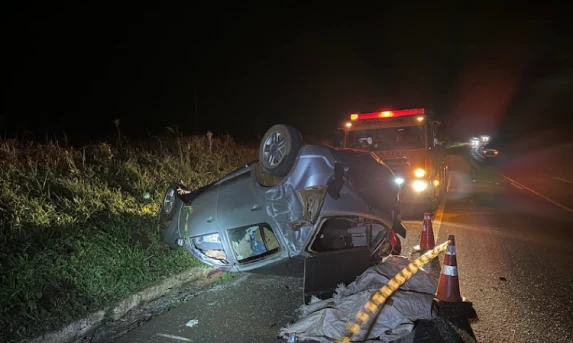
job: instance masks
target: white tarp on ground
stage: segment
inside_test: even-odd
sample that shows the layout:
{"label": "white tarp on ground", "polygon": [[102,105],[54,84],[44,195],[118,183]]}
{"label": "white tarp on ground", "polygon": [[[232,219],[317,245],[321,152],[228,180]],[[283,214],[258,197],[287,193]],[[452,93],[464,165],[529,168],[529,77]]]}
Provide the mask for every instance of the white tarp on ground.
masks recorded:
{"label": "white tarp on ground", "polygon": [[[371,296],[375,292],[411,262],[407,259],[399,256],[391,256],[382,263],[368,269],[353,282],[346,286],[340,285],[332,298],[323,300],[314,298],[309,305],[303,305],[298,310],[298,320],[293,324],[281,329],[280,336],[292,333],[304,340],[314,340],[320,342],[334,342],[345,333],[347,325],[363,307]],[[414,322],[421,319],[433,319],[436,315],[433,310],[432,303],[436,288],[435,284],[426,272],[421,269],[387,300],[379,316],[373,318],[361,327],[361,331],[351,340],[355,342],[387,342],[395,340],[408,334],[413,330]]]}

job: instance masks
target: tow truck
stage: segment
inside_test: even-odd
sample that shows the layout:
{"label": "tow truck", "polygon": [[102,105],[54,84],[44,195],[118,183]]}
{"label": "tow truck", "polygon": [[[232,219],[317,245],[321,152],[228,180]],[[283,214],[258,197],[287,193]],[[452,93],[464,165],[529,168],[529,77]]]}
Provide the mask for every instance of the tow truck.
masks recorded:
{"label": "tow truck", "polygon": [[430,115],[422,108],[407,109],[351,114],[349,120],[338,131],[344,134],[337,142],[336,147],[367,150],[372,152],[391,168],[395,176],[395,181],[400,187],[400,201],[402,214],[418,215],[426,211],[433,212],[436,208],[440,198],[446,193],[447,165],[438,136],[438,127],[441,123],[437,121],[431,121]]}

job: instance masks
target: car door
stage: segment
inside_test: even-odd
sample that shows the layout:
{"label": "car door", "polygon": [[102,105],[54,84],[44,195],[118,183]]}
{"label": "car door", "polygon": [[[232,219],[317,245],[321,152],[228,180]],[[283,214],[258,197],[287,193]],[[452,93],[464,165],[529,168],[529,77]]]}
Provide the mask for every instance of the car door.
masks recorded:
{"label": "car door", "polygon": [[218,183],[219,189],[217,209],[217,216],[220,228],[224,230],[259,223],[263,221],[264,214],[263,212],[264,198],[260,189],[254,177],[254,172],[252,167],[247,167],[223,179]]}
{"label": "car door", "polygon": [[223,236],[230,248],[236,269],[242,271],[251,270],[284,260],[287,256],[284,252],[272,226],[265,222],[265,188],[258,184],[256,180],[254,165],[252,165],[219,182],[219,190],[217,210],[218,223]]}
{"label": "car door", "polygon": [[311,255],[306,258],[304,266],[303,300],[306,305],[312,296],[324,299],[332,296],[338,284],[343,283],[347,285],[353,281],[368,268],[376,263],[371,248],[372,239],[370,222],[354,217],[330,217],[322,220],[315,236],[308,245],[307,250]]}

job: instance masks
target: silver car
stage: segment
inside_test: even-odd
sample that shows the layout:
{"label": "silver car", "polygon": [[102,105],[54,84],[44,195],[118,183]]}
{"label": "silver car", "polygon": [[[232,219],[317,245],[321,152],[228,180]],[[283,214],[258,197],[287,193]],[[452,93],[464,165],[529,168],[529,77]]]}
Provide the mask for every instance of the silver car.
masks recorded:
{"label": "silver car", "polygon": [[[373,153],[361,150],[337,149],[319,145],[304,145],[300,132],[289,125],[275,125],[269,129],[261,141],[258,161],[249,163],[213,183],[191,192],[182,184],[173,184],[167,190],[159,213],[159,225],[163,242],[172,247],[183,247],[206,264],[227,271],[247,271],[295,258],[304,260],[307,291],[324,287],[324,270],[337,270],[331,283],[348,282],[367,268],[391,253],[400,254],[400,240],[395,234],[405,237],[406,231],[400,220],[399,189],[392,171]],[[321,281],[323,285],[310,285]]]}

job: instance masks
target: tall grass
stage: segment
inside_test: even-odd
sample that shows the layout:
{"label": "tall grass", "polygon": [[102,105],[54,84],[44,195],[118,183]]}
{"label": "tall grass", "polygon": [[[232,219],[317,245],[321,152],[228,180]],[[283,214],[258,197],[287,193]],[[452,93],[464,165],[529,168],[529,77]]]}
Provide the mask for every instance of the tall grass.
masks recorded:
{"label": "tall grass", "polygon": [[43,144],[10,140],[0,141],[0,342],[15,341],[57,328],[63,324],[111,304],[164,278],[201,264],[185,251],[169,249],[159,242],[156,217],[161,199],[167,186],[174,181],[181,181],[193,189],[212,182],[241,165],[256,158],[256,146],[239,146],[229,137],[194,136],[187,138],[175,132],[171,137],[156,137],[144,143],[131,143],[122,139],[121,144],[100,143],[79,148],[71,148],[55,142]]}

